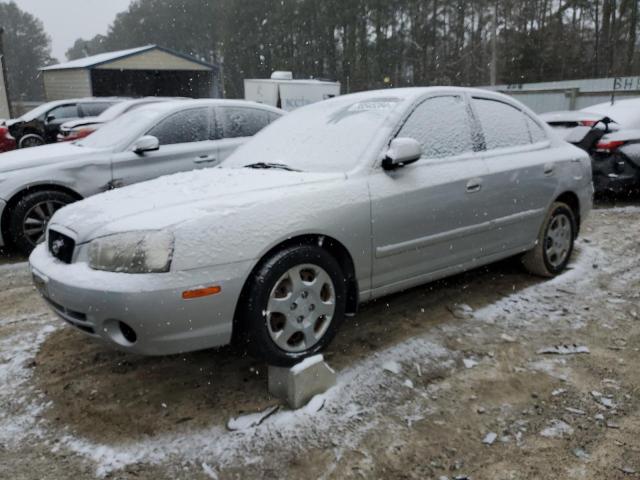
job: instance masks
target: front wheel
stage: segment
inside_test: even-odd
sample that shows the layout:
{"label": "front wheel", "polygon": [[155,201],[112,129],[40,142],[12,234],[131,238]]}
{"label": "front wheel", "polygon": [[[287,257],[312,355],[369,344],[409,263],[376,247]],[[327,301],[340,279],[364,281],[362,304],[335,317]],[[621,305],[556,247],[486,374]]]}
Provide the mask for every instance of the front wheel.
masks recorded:
{"label": "front wheel", "polygon": [[44,240],[47,225],[54,213],[61,208],[66,205],[76,201],[74,197],[66,193],[57,191],[39,191],[24,196],[16,205],[11,212],[10,221],[10,232],[14,245],[24,254],[29,255],[36,245]]}
{"label": "front wheel", "polygon": [[37,134],[25,134],[20,140],[18,145],[20,149],[26,148],[30,148],[44,145],[46,143],[43,137]]}
{"label": "front wheel", "polygon": [[573,251],[577,228],[577,224],[574,212],[569,206],[561,202],[554,202],[546,217],[538,237],[537,245],[523,256],[522,261],[525,268],[532,274],[544,277],[553,277],[563,272],[568,264]]}
{"label": "front wheel", "polygon": [[261,265],[249,283],[239,309],[239,326],[242,330],[240,337],[245,342],[250,354],[272,365],[289,366],[324,349],[332,340],[344,318],[346,303],[346,287],[343,273],[337,261],[324,249],[311,245],[302,245],[285,249],[275,254]]}

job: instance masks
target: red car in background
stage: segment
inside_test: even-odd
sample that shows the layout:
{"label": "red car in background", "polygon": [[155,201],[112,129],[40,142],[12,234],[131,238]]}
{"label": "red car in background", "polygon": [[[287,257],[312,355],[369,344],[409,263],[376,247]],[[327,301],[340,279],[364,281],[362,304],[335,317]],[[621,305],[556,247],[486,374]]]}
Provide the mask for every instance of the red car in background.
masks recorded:
{"label": "red car in background", "polygon": [[146,97],[137,99],[127,100],[114,105],[107,109],[98,116],[81,118],[69,121],[63,124],[60,128],[60,132],[57,136],[57,142],[75,141],[83,138],[89,135],[110,121],[141,106],[172,100],[178,100],[178,98],[158,97]]}
{"label": "red car in background", "polygon": [[16,139],[12,137],[7,126],[0,124],[0,153],[7,152],[16,149],[17,145]]}

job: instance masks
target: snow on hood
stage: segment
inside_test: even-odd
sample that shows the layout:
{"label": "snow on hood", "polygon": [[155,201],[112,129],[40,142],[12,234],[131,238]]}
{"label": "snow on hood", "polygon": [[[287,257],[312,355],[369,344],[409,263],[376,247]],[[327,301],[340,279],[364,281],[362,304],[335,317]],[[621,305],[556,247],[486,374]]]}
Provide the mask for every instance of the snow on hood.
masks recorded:
{"label": "snow on hood", "polygon": [[82,157],[94,150],[83,147],[79,147],[68,142],[65,143],[55,144],[25,149],[20,149],[4,153],[0,158],[0,174],[5,173],[67,161]]}
{"label": "snow on hood", "polygon": [[636,141],[640,140],[640,129],[624,129],[619,131],[610,133],[604,136],[603,139],[609,141]]}
{"label": "snow on hood", "polygon": [[272,170],[214,168],[174,174],[91,197],[86,200],[68,206],[58,211],[52,219],[51,224],[66,227],[78,235],[78,243],[83,243],[104,235],[128,231],[166,228],[212,212],[230,212],[266,198],[265,190],[279,197],[287,196],[295,186],[341,178],[345,174],[333,173],[315,173]]}

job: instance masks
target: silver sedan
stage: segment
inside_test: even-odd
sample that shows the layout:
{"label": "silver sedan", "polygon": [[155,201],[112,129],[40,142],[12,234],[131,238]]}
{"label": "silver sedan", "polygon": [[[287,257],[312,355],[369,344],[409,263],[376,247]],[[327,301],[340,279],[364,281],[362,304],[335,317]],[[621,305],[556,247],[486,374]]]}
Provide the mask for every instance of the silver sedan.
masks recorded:
{"label": "silver sedan", "polygon": [[57,209],[80,199],[115,188],[182,171],[214,166],[226,158],[249,137],[283,114],[281,110],[251,102],[227,100],[184,100],[166,102],[140,107],[108,123],[97,132],[77,142],[45,146],[5,153],[0,159],[0,246],[10,244],[29,254],[39,240],[44,238],[46,224]]}
{"label": "silver sedan", "polygon": [[535,274],[550,277],[561,273],[568,264],[579,227],[593,204],[590,160],[584,152],[560,140],[528,109],[506,96],[479,90],[448,88],[415,88],[362,93],[340,97],[303,108],[264,129],[218,168],[174,175],[94,197],[58,211],[49,225],[46,245],[39,246],[29,259],[36,284],[55,312],[72,326],[115,347],[147,355],[171,354],[240,342],[254,355],[273,364],[288,365],[325,348],[346,316],[354,315],[360,303],[511,256],[521,255],[525,267]]}

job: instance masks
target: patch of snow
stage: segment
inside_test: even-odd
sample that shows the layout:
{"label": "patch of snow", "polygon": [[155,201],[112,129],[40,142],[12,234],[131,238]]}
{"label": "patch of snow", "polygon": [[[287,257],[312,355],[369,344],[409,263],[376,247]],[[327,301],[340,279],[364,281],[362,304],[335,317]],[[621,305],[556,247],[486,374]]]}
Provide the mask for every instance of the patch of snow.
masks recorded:
{"label": "patch of snow", "polygon": [[497,434],[494,432],[488,432],[484,438],[483,437],[482,443],[486,445],[491,445],[495,442],[497,438]]}
{"label": "patch of snow", "polygon": [[575,429],[565,422],[560,420],[554,419],[549,426],[541,431],[540,435],[547,438],[558,438],[573,435]]}
{"label": "patch of snow", "polygon": [[290,372],[295,375],[300,373],[312,366],[323,362],[324,358],[322,354],[317,354],[319,355],[312,356],[305,359],[290,368]]}
{"label": "patch of snow", "polygon": [[473,368],[479,364],[479,362],[473,359],[469,358],[464,358],[463,361],[465,368],[469,369]]}
{"label": "patch of snow", "polygon": [[390,372],[394,374],[400,374],[402,369],[401,365],[396,361],[394,360],[390,360],[385,362],[382,364],[382,369],[386,371]]}

